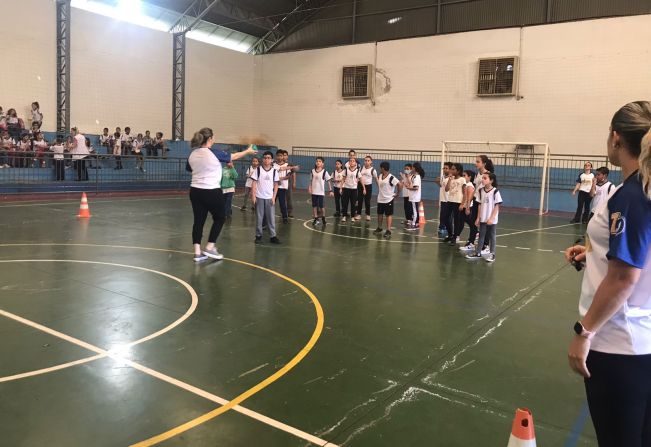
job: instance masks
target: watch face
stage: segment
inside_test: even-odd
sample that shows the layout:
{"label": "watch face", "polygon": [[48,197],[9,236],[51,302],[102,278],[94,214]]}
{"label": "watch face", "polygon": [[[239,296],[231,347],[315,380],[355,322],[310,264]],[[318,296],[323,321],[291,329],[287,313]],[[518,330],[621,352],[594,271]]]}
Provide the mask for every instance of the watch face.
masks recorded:
{"label": "watch face", "polygon": [[583,327],[580,322],[577,321],[574,326],[574,330],[577,335],[581,335],[583,331]]}

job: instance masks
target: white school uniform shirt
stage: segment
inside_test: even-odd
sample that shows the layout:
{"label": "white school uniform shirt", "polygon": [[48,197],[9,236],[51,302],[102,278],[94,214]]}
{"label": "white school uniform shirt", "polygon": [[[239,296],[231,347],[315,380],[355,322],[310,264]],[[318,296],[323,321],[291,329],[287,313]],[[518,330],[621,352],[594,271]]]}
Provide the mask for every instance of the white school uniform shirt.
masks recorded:
{"label": "white school uniform shirt", "polygon": [[[479,218],[481,223],[486,223],[489,219],[494,210],[496,205],[502,204],[502,198],[500,193],[498,189],[493,187],[490,191],[486,191],[485,187],[481,187],[479,196],[480,210]],[[499,215],[499,209],[494,218],[493,224],[497,224]]]}
{"label": "white school uniform shirt", "polygon": [[121,139],[117,139],[114,141],[113,150],[113,155],[119,156],[120,154],[121,156],[121,146],[122,144]]}
{"label": "white school uniform shirt", "polygon": [[591,205],[591,211],[594,212],[597,208],[601,202],[607,200],[610,194],[615,188],[613,184],[609,181],[605,181],[603,185],[595,184],[595,195],[592,200]]}
{"label": "white school uniform shirt", "polygon": [[231,161],[230,153],[222,151],[213,152],[210,148],[202,147],[193,150],[188,159],[188,163],[191,169],[192,173],[191,187],[201,189],[221,189],[222,167],[221,162],[226,163]]}
{"label": "white school uniform shirt", "polygon": [[395,190],[396,187],[399,182],[397,178],[391,174],[389,172],[385,178],[381,173],[377,178],[378,184],[379,185],[378,190],[377,202],[384,204],[392,202],[394,200]]}
{"label": "white school uniform shirt", "polygon": [[15,146],[15,141],[10,137],[5,138],[3,137],[0,142],[0,143],[4,149],[5,148],[8,149],[14,146]]}
{"label": "white school uniform shirt", "polygon": [[580,174],[576,181],[576,183],[580,183],[580,185],[579,190],[585,192],[590,193],[591,190],[594,177],[595,177],[593,173],[587,174],[585,172]]}
{"label": "white school uniform shirt", "polygon": [[342,188],[346,170],[344,169],[340,170],[342,171],[337,171],[336,168],[333,172],[332,177],[334,181],[334,187],[337,188]]}
{"label": "white school uniform shirt", "polygon": [[35,122],[42,122],[43,116],[41,112],[37,109],[38,110],[33,110],[31,111],[32,117],[32,121]]}
{"label": "white school uniform shirt", "polygon": [[448,180],[449,182],[449,177],[442,177],[440,180],[441,185],[440,186],[440,201],[443,202],[448,202],[448,194],[445,190]]}
{"label": "white school uniform shirt", "polygon": [[141,153],[143,145],[144,145],[144,140],[139,140],[135,139],[133,142],[133,151],[137,154]]}
{"label": "white school uniform shirt", "polygon": [[[474,183],[469,181],[465,183],[466,190],[468,188],[475,188]],[[471,207],[472,207],[474,203],[474,191],[473,194],[473,199],[471,199],[469,204],[466,206]]]}
{"label": "white school uniform shirt", "polygon": [[[279,164],[275,162],[273,164],[273,168],[277,170],[278,172],[278,178],[287,176],[290,172],[289,170],[280,171],[281,166],[282,167],[287,167],[289,163],[285,163]],[[289,179],[287,179],[279,181],[279,189],[283,189],[287,190],[289,187]]]}
{"label": "white school uniform shirt", "polygon": [[372,185],[374,178],[375,180],[378,176],[377,171],[372,167],[368,168],[362,167],[360,170],[361,179],[363,185]]}
{"label": "white school uniform shirt", "polygon": [[256,198],[270,200],[273,198],[274,184],[278,182],[279,177],[279,173],[273,166],[267,171],[261,164],[257,169],[253,171],[251,177],[256,183]]}
{"label": "white school uniform shirt", "polygon": [[89,155],[88,147],[87,149],[86,144],[85,136],[83,134],[79,133],[73,137],[76,142],[76,146],[71,150],[72,158],[73,160],[77,160],[82,159]]}
{"label": "white school uniform shirt", "polygon": [[51,147],[51,151],[54,153],[53,158],[56,160],[63,160],[64,158],[64,146],[61,144],[56,144]]}
{"label": "white school uniform shirt", "polygon": [[615,259],[641,270],[640,277],[629,298],[605,324],[596,333],[591,343],[591,350],[612,354],[635,355],[651,354],[651,224],[651,201],[644,195],[639,177],[636,172],[628,178],[606,201],[602,201],[588,225],[586,237],[586,267],[583,278],[579,308],[581,316],[585,315],[590,307],[597,289],[606,276],[610,259]]}
{"label": "white school uniform shirt", "polygon": [[330,174],[324,169],[320,171],[316,171],[316,169],[311,169],[311,187],[312,195],[323,196],[325,195],[325,182],[331,180]]}
{"label": "white school uniform shirt", "polygon": [[344,181],[343,188],[348,189],[357,189],[358,181],[360,177],[360,171],[357,166],[356,169],[352,170],[347,167],[344,171]]}
{"label": "white school uniform shirt", "polygon": [[412,187],[419,187],[415,190],[409,190],[409,201],[417,203],[421,201],[421,178],[419,174],[413,174],[410,181]]}
{"label": "white school uniform shirt", "polygon": [[[479,193],[480,195],[480,191],[483,187],[482,181],[482,177],[483,173],[477,171],[477,173],[474,180],[474,185],[475,189],[474,194],[475,203],[479,203],[480,198]],[[486,171],[484,173],[485,173],[490,171]]]}
{"label": "white school uniform shirt", "polygon": [[245,187],[251,188],[249,187],[251,187],[253,183],[253,178],[252,180],[251,176],[254,170],[253,166],[249,166],[246,172],[246,178]]}
{"label": "white school uniform shirt", "polygon": [[450,178],[449,180],[450,184],[449,191],[447,191],[448,198],[448,202],[455,203],[461,203],[463,200],[463,187],[467,181],[462,177],[457,178]]}
{"label": "white school uniform shirt", "polygon": [[44,140],[34,140],[33,143],[34,148],[40,148],[41,151],[43,151],[47,150],[48,146],[48,145],[47,141],[43,139]]}

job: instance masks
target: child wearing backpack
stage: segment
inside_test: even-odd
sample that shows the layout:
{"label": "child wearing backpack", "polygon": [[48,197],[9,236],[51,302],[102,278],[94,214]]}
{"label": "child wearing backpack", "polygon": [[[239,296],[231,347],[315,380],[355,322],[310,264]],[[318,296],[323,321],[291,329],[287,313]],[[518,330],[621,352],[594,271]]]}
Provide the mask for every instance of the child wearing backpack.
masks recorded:
{"label": "child wearing backpack", "polygon": [[598,206],[602,203],[608,200],[610,193],[614,186],[608,179],[609,171],[608,167],[601,167],[596,170],[596,174],[595,176],[596,182],[593,183],[590,195],[592,197],[591,212],[588,220],[592,218]]}
{"label": "child wearing backpack", "polygon": [[[317,157],[315,163],[314,169],[312,169],[310,177],[310,183],[308,187],[308,192],[311,196],[313,211],[313,225],[316,226],[321,222],[324,226],[326,225],[324,204],[325,188],[325,183],[328,182],[330,191],[332,190],[331,177],[324,167],[325,161],[323,157]],[[334,195],[331,191],[330,195]]]}
{"label": "child wearing backpack", "polygon": [[388,162],[385,161],[380,164],[380,175],[375,178],[378,184],[377,211],[378,225],[374,233],[379,234],[383,232],[382,224],[383,216],[386,216],[387,224],[387,228],[383,236],[386,240],[391,237],[391,230],[393,218],[394,204],[394,198],[398,196],[395,191],[396,186],[400,192],[401,186],[401,182],[389,172],[390,166]]}

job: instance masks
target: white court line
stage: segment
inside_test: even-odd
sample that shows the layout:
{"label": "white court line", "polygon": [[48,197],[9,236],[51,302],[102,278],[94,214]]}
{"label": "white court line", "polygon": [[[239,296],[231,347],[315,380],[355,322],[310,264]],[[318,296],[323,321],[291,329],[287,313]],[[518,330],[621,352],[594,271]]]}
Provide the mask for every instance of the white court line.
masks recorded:
{"label": "white court line", "polygon": [[[189,293],[191,297],[191,303],[189,307],[183,315],[165,327],[151,334],[137,340],[123,344],[120,348],[129,348],[153,339],[158,337],[174,329],[190,317],[196,310],[198,303],[198,295],[194,289],[186,282],[181,279],[166,273],[146,268],[122,264],[94,261],[77,260],[35,259],[29,259],[27,260],[0,260],[0,263],[32,263],[43,262],[50,263],[57,262],[74,263],[106,265],[124,268],[129,268],[157,274],[175,281],[182,285]],[[0,383],[36,376],[78,365],[99,359],[105,356],[99,355],[73,361],[50,367],[4,377],[0,377]]]}
{"label": "white court line", "polygon": [[[130,360],[113,352],[105,350],[86,342],[1,309],[0,310],[0,315],[81,347],[104,357],[108,357],[122,364],[125,364],[139,371],[211,401],[223,405],[228,404],[228,400],[162,373]],[[232,408],[233,410],[288,433],[317,445],[324,446],[338,447],[336,445],[283,423],[238,405]]]}
{"label": "white court line", "polygon": [[[308,223],[312,220],[308,220],[303,222],[303,227],[311,231],[332,236],[361,240],[378,242],[383,243],[415,244],[441,244],[443,241],[423,241],[419,240],[407,241],[401,241],[389,239],[381,238],[370,238],[354,236],[345,235],[316,229],[310,227]],[[415,234],[401,233],[397,233],[412,236],[416,236]],[[347,225],[347,223],[343,223],[340,225]],[[361,227],[352,227],[355,228],[363,228]]]}
{"label": "white court line", "polygon": [[531,250],[531,248],[526,247],[522,247],[516,246],[513,248],[521,250]]}
{"label": "white court line", "polygon": [[521,231],[510,233],[502,234],[498,234],[497,237],[509,236],[514,235],[533,232],[546,230],[549,229],[560,228],[562,227],[573,226],[576,224],[571,223],[569,224],[560,225],[556,226],[546,227],[534,229]]}

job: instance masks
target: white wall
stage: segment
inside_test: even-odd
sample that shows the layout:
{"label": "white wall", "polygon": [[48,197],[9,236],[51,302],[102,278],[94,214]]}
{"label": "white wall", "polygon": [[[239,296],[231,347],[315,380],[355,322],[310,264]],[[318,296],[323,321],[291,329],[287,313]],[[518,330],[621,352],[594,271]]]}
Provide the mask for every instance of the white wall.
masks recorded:
{"label": "white wall", "polygon": [[25,120],[25,125],[30,127],[30,102],[39,101],[44,117],[43,130],[56,130],[56,27],[54,2],[41,0],[1,0],[2,24],[0,28],[0,41],[2,45],[0,68],[0,104],[6,112],[10,108],[15,108],[19,116]]}
{"label": "white wall", "polygon": [[374,63],[374,46],[369,44],[262,56],[255,59],[255,129],[269,136],[272,142],[282,147],[307,146],[413,149],[439,149],[441,140],[541,141],[549,143],[554,153],[602,153],[610,118],[618,107],[631,100],[651,99],[651,60],[648,43],[651,39],[651,15],[558,24],[526,28],[522,31],[521,98],[476,98],[477,59],[483,57],[517,55],[520,44],[520,29],[491,30],[378,43],[377,49],[377,67],[391,79],[391,90],[377,98],[375,107],[368,101],[344,101],[340,99],[341,65]]}
{"label": "white wall", "polygon": [[[186,100],[185,139],[190,139],[195,131],[203,127],[211,127],[215,133],[216,141],[228,143],[243,142],[253,135],[253,56],[218,47],[189,39],[186,40]],[[171,83],[168,95],[171,95]]]}

